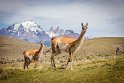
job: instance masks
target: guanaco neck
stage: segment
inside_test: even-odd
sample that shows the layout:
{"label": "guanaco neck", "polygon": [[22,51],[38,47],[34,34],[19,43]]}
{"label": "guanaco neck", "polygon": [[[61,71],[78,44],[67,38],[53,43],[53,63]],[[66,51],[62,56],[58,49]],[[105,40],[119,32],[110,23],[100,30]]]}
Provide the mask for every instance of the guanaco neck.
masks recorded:
{"label": "guanaco neck", "polygon": [[86,31],[84,31],[82,30],[78,39],[77,40],[79,43],[84,37],[84,35]]}
{"label": "guanaco neck", "polygon": [[41,53],[43,50],[44,45],[42,44],[39,49],[38,52],[39,53]]}

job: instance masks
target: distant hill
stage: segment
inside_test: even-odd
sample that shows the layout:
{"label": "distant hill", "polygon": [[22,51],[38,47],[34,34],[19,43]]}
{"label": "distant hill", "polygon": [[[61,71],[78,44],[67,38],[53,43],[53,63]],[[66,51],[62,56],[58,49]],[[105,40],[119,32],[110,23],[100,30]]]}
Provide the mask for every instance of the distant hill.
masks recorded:
{"label": "distant hill", "polygon": [[39,49],[39,46],[41,45],[38,44],[27,42],[26,41],[14,38],[4,36],[0,36],[0,57],[6,57],[15,58],[19,58],[23,56],[22,52],[23,54],[23,50],[24,51],[28,49],[34,48]]}
{"label": "distant hill", "polygon": [[117,47],[119,47],[123,49],[120,49],[124,51],[124,37],[103,37],[101,38],[95,38],[88,40],[84,41],[84,43],[80,50],[79,50],[78,54],[81,55],[115,55],[115,51]]}
{"label": "distant hill", "polygon": [[[85,40],[83,45],[82,45],[80,50],[74,55],[78,57],[81,56],[88,55],[92,56],[99,55],[115,55],[115,51],[117,47],[122,47],[124,50],[124,37],[110,37],[106,38],[96,38],[88,40]],[[38,49],[39,48],[39,44],[32,43],[21,40],[14,38],[7,37],[3,36],[0,36],[0,57],[7,57],[5,56],[12,57],[16,57],[14,58],[22,57],[23,50],[24,52],[27,49],[34,48]],[[45,47],[45,51],[48,50],[49,50],[48,47]],[[52,53],[50,52],[49,51],[48,55],[45,56],[48,56]]]}

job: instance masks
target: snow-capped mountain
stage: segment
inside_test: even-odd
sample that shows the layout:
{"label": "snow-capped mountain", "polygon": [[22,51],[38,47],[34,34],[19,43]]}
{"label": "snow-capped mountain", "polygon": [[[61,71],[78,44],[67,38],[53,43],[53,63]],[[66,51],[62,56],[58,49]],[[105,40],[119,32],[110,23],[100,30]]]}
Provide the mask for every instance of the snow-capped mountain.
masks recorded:
{"label": "snow-capped mountain", "polygon": [[38,25],[33,21],[27,21],[23,22],[14,24],[13,25],[8,27],[9,28],[4,28],[1,30],[0,31],[0,35],[5,36],[9,36],[21,39],[32,42],[46,41],[50,39],[49,35],[46,34],[39,25]]}
{"label": "snow-capped mountain", "polygon": [[64,30],[59,28],[59,25],[58,27],[54,29],[52,26],[48,32],[45,32],[51,37],[60,36],[64,35]]}
{"label": "snow-capped mountain", "polygon": [[8,36],[21,39],[31,42],[39,43],[37,42],[42,41],[46,41],[46,45],[49,46],[50,46],[50,40],[52,37],[59,36],[69,36],[77,38],[79,37],[79,34],[74,32],[75,31],[69,30],[64,30],[59,27],[59,26],[55,28],[51,27],[49,31],[47,32],[46,32],[37,24],[33,21],[32,20],[30,21],[25,21],[20,23],[16,23],[11,26],[7,27],[9,28],[4,28],[0,30],[0,36]]}
{"label": "snow-capped mountain", "polygon": [[73,30],[65,30],[65,31],[64,35],[67,36],[69,36],[77,38],[79,37],[79,34],[74,32]]}
{"label": "snow-capped mountain", "polygon": [[50,37],[61,36],[69,36],[77,38],[79,37],[79,34],[74,32],[73,30],[65,30],[65,31],[59,27],[55,28],[55,30],[52,26],[48,32],[46,32]]}

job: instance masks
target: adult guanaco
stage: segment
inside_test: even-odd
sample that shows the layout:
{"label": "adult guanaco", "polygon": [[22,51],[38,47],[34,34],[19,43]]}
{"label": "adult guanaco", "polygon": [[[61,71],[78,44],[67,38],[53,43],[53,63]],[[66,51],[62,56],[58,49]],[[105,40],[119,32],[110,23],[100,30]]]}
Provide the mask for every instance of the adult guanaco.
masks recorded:
{"label": "adult guanaco", "polygon": [[72,65],[72,58],[74,53],[78,51],[80,47],[83,43],[84,39],[84,36],[86,32],[88,27],[88,23],[85,24],[87,25],[83,25],[83,23],[81,23],[82,27],[82,29],[79,37],[77,38],[79,39],[76,39],[72,37],[63,36],[59,37],[55,37],[51,38],[52,53],[51,58],[51,63],[52,67],[56,67],[55,64],[55,62],[54,57],[59,54],[61,54],[62,51],[64,51],[68,53],[69,53],[68,62],[67,60],[66,69],[67,67],[70,62],[71,70],[73,70]]}

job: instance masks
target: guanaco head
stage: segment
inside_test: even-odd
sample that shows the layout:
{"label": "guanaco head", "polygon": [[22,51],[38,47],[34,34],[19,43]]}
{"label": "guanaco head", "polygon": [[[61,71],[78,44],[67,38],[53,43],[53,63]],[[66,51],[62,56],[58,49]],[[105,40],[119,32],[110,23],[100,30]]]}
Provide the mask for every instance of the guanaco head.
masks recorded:
{"label": "guanaco head", "polygon": [[43,48],[44,44],[44,41],[40,41],[40,44]]}
{"label": "guanaco head", "polygon": [[81,23],[82,27],[82,30],[85,32],[86,31],[88,27],[88,23],[85,24],[87,25],[83,25],[83,23]]}

